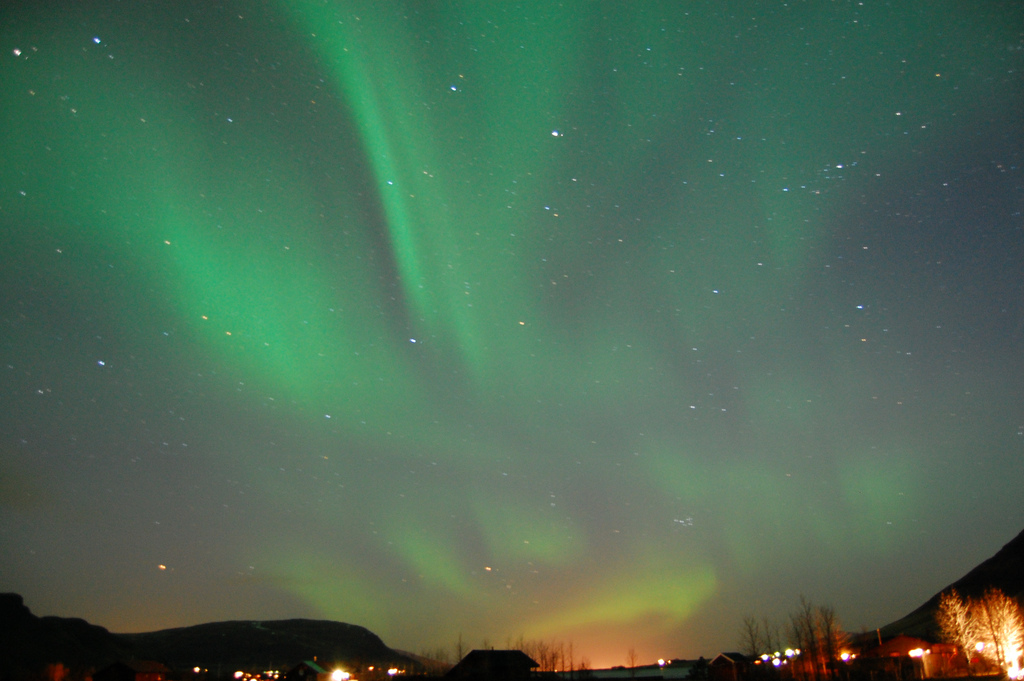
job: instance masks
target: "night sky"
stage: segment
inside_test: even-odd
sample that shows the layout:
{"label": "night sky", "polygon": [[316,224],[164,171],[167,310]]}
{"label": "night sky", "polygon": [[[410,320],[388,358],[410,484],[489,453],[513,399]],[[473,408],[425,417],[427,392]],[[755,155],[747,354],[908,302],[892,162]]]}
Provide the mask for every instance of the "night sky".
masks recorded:
{"label": "night sky", "polygon": [[873,629],[907,613],[1013,538],[1024,526],[1024,8],[1019,2],[398,2],[324,0],[40,3],[13,0],[0,14],[0,590],[20,592],[34,613],[82,617],[120,633],[231,619],[325,618],[361,624],[402,650],[544,638],[569,642],[595,666],[625,664],[631,647],[642,661],[735,649],[745,614],[785,619],[802,596],[834,607],[847,630]]}

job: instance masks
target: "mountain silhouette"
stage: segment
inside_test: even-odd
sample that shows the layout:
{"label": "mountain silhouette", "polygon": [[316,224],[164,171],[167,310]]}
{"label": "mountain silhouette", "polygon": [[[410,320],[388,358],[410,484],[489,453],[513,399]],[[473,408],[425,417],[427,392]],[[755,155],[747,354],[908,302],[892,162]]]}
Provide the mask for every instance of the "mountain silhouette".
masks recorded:
{"label": "mountain silhouette", "polygon": [[21,595],[3,592],[0,596],[0,678],[20,678],[24,673],[39,670],[52,663],[61,663],[70,668],[100,667],[120,659],[132,658],[130,645],[105,629],[77,618],[37,617],[25,606]]}
{"label": "mountain silhouette", "polygon": [[374,666],[381,668],[400,667],[411,672],[418,671],[421,663],[386,646],[379,637],[363,627],[333,621],[301,619],[262,621],[237,621],[217,622],[145,633],[116,634],[78,618],[36,617],[24,604],[22,596],[4,592],[0,597],[0,681],[34,677],[49,664],[59,663],[74,671],[96,670],[117,661],[153,660],[179,671],[200,667],[208,669],[213,677],[227,676],[237,670],[287,670],[302,661],[316,658],[322,666],[342,666],[349,671]]}
{"label": "mountain silhouette", "polygon": [[980,564],[956,581],[941,590],[912,612],[880,629],[881,637],[886,638],[902,634],[932,641],[940,641],[935,616],[941,595],[954,587],[962,597],[979,597],[989,588],[999,588],[1008,596],[1024,602],[1024,530],[994,555]]}
{"label": "mountain silhouette", "polygon": [[117,635],[150,659],[157,660],[175,669],[188,669],[197,666],[213,670],[277,669],[283,671],[302,661],[316,658],[322,667],[341,666],[351,670],[369,666],[413,669],[418,664],[402,654],[387,647],[378,636],[360,626],[325,620],[290,619],[266,621],[225,621],[146,633]]}

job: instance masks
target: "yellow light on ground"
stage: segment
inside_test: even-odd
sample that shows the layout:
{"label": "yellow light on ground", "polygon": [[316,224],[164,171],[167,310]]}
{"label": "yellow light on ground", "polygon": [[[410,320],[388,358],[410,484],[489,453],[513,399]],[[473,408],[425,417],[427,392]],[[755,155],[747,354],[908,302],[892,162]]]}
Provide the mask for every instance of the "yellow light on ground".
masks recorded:
{"label": "yellow light on ground", "polygon": [[924,650],[921,648],[917,648],[909,651],[908,654],[909,656],[915,658],[924,656]]}

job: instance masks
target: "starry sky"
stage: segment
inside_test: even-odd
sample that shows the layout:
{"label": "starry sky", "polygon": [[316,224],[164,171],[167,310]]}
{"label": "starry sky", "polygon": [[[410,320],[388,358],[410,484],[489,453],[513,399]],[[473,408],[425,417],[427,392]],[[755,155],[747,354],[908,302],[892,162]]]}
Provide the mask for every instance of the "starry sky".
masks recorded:
{"label": "starry sky", "polygon": [[82,617],[120,633],[230,619],[327,618],[363,625],[403,650],[545,638],[569,642],[594,666],[624,664],[630,647],[642,661],[735,649],[745,614],[784,619],[801,597],[833,605],[847,630],[873,629],[905,614],[1009,541],[1024,525],[1024,134],[1024,6],[1015,2],[394,2],[326,0],[14,3],[0,9],[0,589],[21,593],[34,613]]}

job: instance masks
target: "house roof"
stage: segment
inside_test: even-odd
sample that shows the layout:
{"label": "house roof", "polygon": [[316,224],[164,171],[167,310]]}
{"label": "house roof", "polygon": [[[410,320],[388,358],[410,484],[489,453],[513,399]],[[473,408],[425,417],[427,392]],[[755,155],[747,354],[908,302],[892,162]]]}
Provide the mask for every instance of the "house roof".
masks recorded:
{"label": "house roof", "polygon": [[471,651],[447,673],[446,677],[454,678],[485,675],[495,677],[527,674],[533,669],[540,665],[520,650],[477,650]]}
{"label": "house roof", "polygon": [[326,673],[326,670],[321,667],[314,661],[306,660],[296,665],[296,669],[301,666],[305,666],[318,674],[322,673]]}

